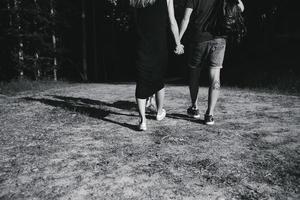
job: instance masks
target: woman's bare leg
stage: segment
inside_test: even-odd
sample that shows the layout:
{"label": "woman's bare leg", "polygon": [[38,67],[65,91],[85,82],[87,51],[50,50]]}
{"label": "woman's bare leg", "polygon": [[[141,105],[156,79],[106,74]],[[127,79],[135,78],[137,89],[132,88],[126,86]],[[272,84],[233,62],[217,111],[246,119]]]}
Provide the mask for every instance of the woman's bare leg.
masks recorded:
{"label": "woman's bare leg", "polygon": [[138,109],[140,117],[140,121],[141,119],[140,123],[146,123],[146,117],[145,113],[146,103],[146,99],[141,99],[137,98],[136,100],[138,105]]}
{"label": "woman's bare leg", "polygon": [[156,93],[155,97],[156,99],[157,113],[160,114],[162,112],[164,104],[165,90],[165,88],[163,88],[157,92]]}

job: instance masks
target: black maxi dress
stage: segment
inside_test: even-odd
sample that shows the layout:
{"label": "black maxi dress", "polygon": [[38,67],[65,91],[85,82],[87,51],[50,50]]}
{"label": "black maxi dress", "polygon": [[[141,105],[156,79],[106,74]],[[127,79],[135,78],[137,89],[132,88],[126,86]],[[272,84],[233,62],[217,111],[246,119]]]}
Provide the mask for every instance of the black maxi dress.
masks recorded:
{"label": "black maxi dress", "polygon": [[168,52],[167,45],[167,35],[168,13],[166,0],[158,0],[153,4],[144,8],[136,8],[136,23],[137,39],[136,60],[137,76],[136,97],[140,99],[145,99],[151,96],[155,93],[160,90],[164,87],[164,74],[167,63]]}

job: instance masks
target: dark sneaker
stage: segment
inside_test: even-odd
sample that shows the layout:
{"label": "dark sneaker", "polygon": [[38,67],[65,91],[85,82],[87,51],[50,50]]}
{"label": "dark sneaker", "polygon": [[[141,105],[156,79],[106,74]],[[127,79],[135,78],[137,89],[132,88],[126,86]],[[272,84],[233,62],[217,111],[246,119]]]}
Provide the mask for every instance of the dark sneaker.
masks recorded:
{"label": "dark sneaker", "polygon": [[204,123],[207,125],[213,125],[214,123],[214,119],[212,115],[204,115]]}
{"label": "dark sneaker", "polygon": [[187,112],[188,116],[192,117],[196,119],[199,119],[200,118],[199,109],[198,109],[195,107],[189,107],[187,110]]}

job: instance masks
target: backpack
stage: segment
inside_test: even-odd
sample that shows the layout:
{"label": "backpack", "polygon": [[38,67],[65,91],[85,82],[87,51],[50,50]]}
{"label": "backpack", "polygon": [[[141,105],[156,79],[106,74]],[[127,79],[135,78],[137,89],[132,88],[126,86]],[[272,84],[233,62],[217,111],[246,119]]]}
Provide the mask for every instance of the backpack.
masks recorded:
{"label": "backpack", "polygon": [[227,41],[233,44],[237,44],[241,43],[241,42],[246,35],[247,31],[241,9],[238,5],[238,1],[236,0],[217,0],[214,9],[213,9],[209,18],[207,21],[206,27],[207,31],[208,31],[217,36],[225,36],[227,39]]}

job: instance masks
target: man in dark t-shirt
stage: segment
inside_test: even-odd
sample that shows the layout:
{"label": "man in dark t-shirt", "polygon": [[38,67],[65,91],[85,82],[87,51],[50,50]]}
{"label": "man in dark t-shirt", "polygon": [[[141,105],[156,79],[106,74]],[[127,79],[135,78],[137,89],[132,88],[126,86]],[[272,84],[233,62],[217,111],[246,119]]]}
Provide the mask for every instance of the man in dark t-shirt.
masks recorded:
{"label": "man in dark t-shirt", "polygon": [[204,26],[212,12],[212,11],[217,0],[187,0],[186,3],[185,7],[192,11],[191,17],[189,25],[192,33],[192,39],[191,37],[192,42],[204,42],[213,39],[213,35],[210,33],[204,30]]}
{"label": "man in dark t-shirt", "polygon": [[[219,96],[220,84],[220,71],[223,65],[226,43],[226,39],[221,36],[215,35],[207,30],[206,26],[209,22],[215,7],[224,0],[186,0],[185,13],[181,23],[180,32],[180,39],[182,38],[189,24],[191,33],[188,55],[188,65],[190,72],[189,85],[191,100],[191,105],[187,110],[188,115],[198,119],[200,117],[197,103],[198,97],[199,82],[200,72],[203,67],[209,67],[209,75],[210,85],[208,95],[208,107],[204,116],[204,123],[208,125],[214,125],[214,109]],[[244,10],[243,4],[241,0],[236,0],[241,9]]]}

